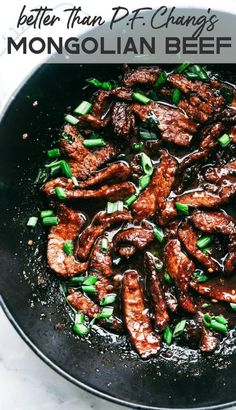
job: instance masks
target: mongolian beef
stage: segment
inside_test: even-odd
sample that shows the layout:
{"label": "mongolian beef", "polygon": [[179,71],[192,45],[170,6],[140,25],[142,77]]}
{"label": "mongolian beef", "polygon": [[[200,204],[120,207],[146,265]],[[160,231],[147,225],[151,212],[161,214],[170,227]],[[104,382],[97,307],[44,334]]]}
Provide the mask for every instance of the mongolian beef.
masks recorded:
{"label": "mongolian beef", "polygon": [[[42,224],[49,226],[47,251],[48,265],[60,277],[68,304],[75,313],[73,332],[83,337],[99,325],[110,332],[125,333],[142,359],[157,355],[161,349],[173,343],[199,349],[205,353],[213,352],[235,325],[236,295],[236,220],[233,212],[236,194],[236,88],[205,68],[187,62],[167,72],[158,66],[124,67],[122,76],[114,80],[103,82],[95,78],[87,78],[85,86],[90,97],[65,117],[65,124],[61,131],[59,144],[48,151],[49,160],[36,179],[43,193],[49,199],[50,209],[41,212]],[[37,218],[31,217],[27,225],[34,226]]]}

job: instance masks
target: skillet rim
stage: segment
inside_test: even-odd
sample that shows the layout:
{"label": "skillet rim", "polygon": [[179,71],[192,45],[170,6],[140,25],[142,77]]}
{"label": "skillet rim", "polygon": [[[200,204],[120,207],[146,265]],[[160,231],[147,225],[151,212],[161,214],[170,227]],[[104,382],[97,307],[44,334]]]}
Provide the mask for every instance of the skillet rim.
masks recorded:
{"label": "skillet rim", "polygon": [[[91,393],[95,396],[113,403],[135,409],[148,410],[173,410],[173,407],[161,407],[145,405],[138,403],[133,403],[105,393],[82,382],[72,376],[48,358],[31,340],[18,324],[13,315],[7,306],[1,293],[0,294],[0,306],[3,312],[18,334],[30,349],[47,365],[58,374],[71,383],[87,392]],[[36,64],[34,68],[30,71],[18,85],[6,100],[0,114],[0,124],[1,124],[12,103],[20,91],[30,78],[46,66],[52,64],[45,62]],[[229,409],[236,405],[236,400],[230,402],[204,407],[190,407],[192,408],[180,407],[176,408],[176,410],[214,410]]]}

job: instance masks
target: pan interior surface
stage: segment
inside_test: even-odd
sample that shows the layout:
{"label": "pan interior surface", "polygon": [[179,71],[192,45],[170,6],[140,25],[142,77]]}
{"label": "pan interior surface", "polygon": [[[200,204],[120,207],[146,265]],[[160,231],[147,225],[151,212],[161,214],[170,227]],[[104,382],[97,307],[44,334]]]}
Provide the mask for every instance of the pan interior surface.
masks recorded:
{"label": "pan interior surface", "polygon": [[236,401],[236,356],[233,352],[234,346],[232,337],[227,340],[214,355],[204,356],[195,351],[175,346],[169,358],[164,351],[157,359],[142,361],[132,350],[125,336],[115,336],[95,328],[87,340],[81,339],[72,334],[69,310],[59,288],[59,280],[48,270],[46,262],[46,233],[40,226],[33,230],[25,228],[28,217],[35,214],[46,205],[43,196],[34,188],[33,183],[39,169],[45,159],[45,152],[58,137],[58,133],[68,106],[77,106],[82,97],[82,90],[85,78],[98,76],[107,79],[116,78],[122,68],[118,65],[98,65],[48,64],[39,68],[24,85],[11,103],[3,117],[0,127],[0,146],[1,158],[0,165],[1,221],[0,240],[1,244],[0,257],[1,268],[0,283],[0,294],[14,323],[27,338],[31,346],[58,371],[78,385],[103,396],[124,404],[136,407],[155,408],[192,408],[216,406],[222,407],[227,403]]}

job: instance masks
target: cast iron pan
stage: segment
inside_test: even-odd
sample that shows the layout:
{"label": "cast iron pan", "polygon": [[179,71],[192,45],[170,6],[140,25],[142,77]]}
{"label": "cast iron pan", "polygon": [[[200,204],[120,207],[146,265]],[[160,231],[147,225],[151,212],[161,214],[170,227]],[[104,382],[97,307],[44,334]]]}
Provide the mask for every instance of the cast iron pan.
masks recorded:
{"label": "cast iron pan", "polygon": [[[40,194],[33,186],[33,181],[40,166],[46,159],[45,151],[58,139],[58,130],[68,106],[76,106],[86,94],[81,93],[85,78],[98,75],[106,79],[115,78],[122,68],[112,65],[91,65],[83,66],[67,64],[43,65],[26,82],[6,110],[0,126],[0,190],[1,194],[0,233],[1,248],[0,253],[0,290],[2,306],[11,322],[29,345],[41,358],[62,375],[80,387],[114,402],[138,408],[222,408],[236,401],[236,355],[232,354],[234,342],[230,338],[219,351],[211,356],[201,356],[196,352],[175,347],[173,356],[169,358],[162,355],[154,360],[142,361],[131,350],[129,344],[124,336],[116,338],[108,334],[105,338],[95,330],[87,341],[79,338],[72,334],[69,313],[59,287],[58,279],[47,269],[45,256],[46,234],[40,226],[31,231],[25,227],[28,217],[35,214],[46,205]],[[28,138],[22,139],[24,133],[28,133]],[[29,239],[34,241],[32,247],[28,243]],[[33,104],[37,99],[38,105]]]}

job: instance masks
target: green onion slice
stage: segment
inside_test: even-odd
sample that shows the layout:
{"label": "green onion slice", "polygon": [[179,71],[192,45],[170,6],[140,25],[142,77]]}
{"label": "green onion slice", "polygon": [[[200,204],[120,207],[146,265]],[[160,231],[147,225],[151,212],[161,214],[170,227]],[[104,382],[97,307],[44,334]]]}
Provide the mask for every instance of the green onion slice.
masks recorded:
{"label": "green onion slice", "polygon": [[83,324],[85,319],[85,315],[83,313],[79,312],[78,311],[75,315],[75,324]]}
{"label": "green onion slice", "polygon": [[55,190],[55,192],[58,198],[59,199],[63,200],[67,198],[66,192],[65,192],[64,188],[58,187],[56,187]]}
{"label": "green onion slice", "polygon": [[235,311],[236,311],[236,303],[230,303],[230,307]]}
{"label": "green onion slice", "polygon": [[124,203],[125,203],[125,205],[129,207],[130,206],[137,200],[138,196],[138,194],[134,194],[132,195],[128,198],[126,199]]}
{"label": "green onion slice", "polygon": [[102,299],[100,303],[101,306],[103,306],[111,304],[115,302],[117,295],[113,293],[114,294],[110,293],[112,294],[108,294],[104,297]]}
{"label": "green onion slice", "polygon": [[157,271],[161,271],[163,267],[163,263],[159,257],[154,257],[154,259],[153,259],[155,267]]}
{"label": "green onion slice", "polygon": [[171,283],[172,281],[170,274],[167,272],[164,273],[164,278],[166,282]]}
{"label": "green onion slice", "polygon": [[144,153],[142,153],[141,156],[141,163],[143,170],[145,174],[151,176],[152,174],[154,169],[153,166],[151,159]]}
{"label": "green onion slice", "polygon": [[64,120],[72,125],[77,125],[79,122],[79,120],[75,117],[69,114],[67,114],[64,118]]}
{"label": "green onion slice", "polygon": [[159,76],[155,84],[153,85],[157,88],[161,88],[159,87],[163,86],[164,82],[165,84],[167,80],[167,75],[165,71],[162,71]]}
{"label": "green onion slice", "polygon": [[38,217],[31,216],[33,217],[29,217],[27,224],[28,227],[34,227],[36,226],[38,221]]}
{"label": "green onion slice", "polygon": [[75,187],[78,187],[79,185],[77,178],[75,176],[71,176],[73,177],[71,178],[73,183]]}
{"label": "green onion slice", "polygon": [[196,241],[198,242],[196,242],[199,249],[202,249],[209,245],[212,241],[212,238],[209,236],[205,236],[201,237],[201,238]]}
{"label": "green onion slice", "polygon": [[70,278],[70,283],[74,284],[75,285],[79,285],[83,283],[85,279],[85,277],[81,276],[79,276],[75,277],[77,276]]}
{"label": "green onion slice", "polygon": [[143,147],[143,143],[135,143],[133,147],[135,151],[140,152],[141,151]]}
{"label": "green onion slice", "polygon": [[66,177],[71,178],[72,176],[72,172],[69,164],[64,160],[62,160],[60,165],[61,167],[61,169],[63,173]]}
{"label": "green onion slice", "polygon": [[93,285],[82,285],[81,287],[84,292],[93,294],[97,293],[96,287]]}
{"label": "green onion slice", "polygon": [[92,85],[99,88],[100,87],[102,83],[98,80],[95,78],[90,78],[86,79],[86,82],[90,85]]}
{"label": "green onion slice", "polygon": [[92,104],[86,101],[82,101],[79,105],[79,106],[75,108],[74,113],[80,115],[84,115],[88,113],[91,109],[92,108]]}
{"label": "green onion slice", "polygon": [[111,90],[112,88],[112,84],[109,82],[104,82],[101,84],[101,88],[104,90]]}
{"label": "green onion slice", "polygon": [[75,324],[73,327],[73,331],[79,335],[80,336],[84,336],[88,334],[90,330],[90,328],[89,328],[83,324]]}
{"label": "green onion slice", "polygon": [[208,277],[205,275],[204,274],[202,270],[198,269],[197,268],[193,274],[193,278],[197,284],[198,283],[204,282],[208,280]]}
{"label": "green onion slice", "polygon": [[101,245],[101,249],[102,253],[107,253],[108,251],[108,243],[109,245],[108,240],[107,238],[102,238]]}
{"label": "green onion slice", "polygon": [[149,185],[150,181],[151,180],[149,175],[143,175],[145,176],[141,176],[139,179],[139,187],[141,190],[146,188]]}
{"label": "green onion slice", "polygon": [[112,307],[104,307],[106,308],[102,308],[100,313],[96,316],[96,318],[101,319],[107,319],[111,317],[113,313],[114,308]]}
{"label": "green onion slice", "polygon": [[180,90],[176,88],[176,89],[173,90],[172,96],[172,100],[173,104],[177,105],[180,100],[181,96],[181,94]]}
{"label": "green onion slice", "polygon": [[119,201],[115,202],[108,202],[107,205],[107,214],[111,214],[115,212],[122,211],[123,211],[123,203],[122,201]]}
{"label": "green onion slice", "polygon": [[150,131],[142,128],[141,130],[140,128],[139,134],[141,139],[146,140],[156,140],[157,138],[157,137],[156,133]]}
{"label": "green onion slice", "polygon": [[204,68],[198,65],[193,65],[191,66],[191,70],[194,74],[198,75],[198,78],[202,80],[209,80],[209,77]]}
{"label": "green onion slice", "polygon": [[175,71],[177,73],[181,73],[185,71],[192,63],[190,62],[186,62],[188,61],[184,62],[177,67]]}
{"label": "green onion slice", "polygon": [[171,345],[173,337],[173,334],[171,330],[170,326],[167,325],[164,331],[163,336],[164,339],[167,344],[167,345]]}
{"label": "green onion slice", "polygon": [[99,138],[94,139],[96,138],[92,139],[86,139],[83,141],[83,145],[87,148],[93,148],[102,147],[106,146],[106,144],[104,140],[105,139]]}
{"label": "green onion slice", "polygon": [[66,240],[64,243],[63,247],[63,251],[65,252],[67,256],[71,256],[73,253],[74,248],[73,244],[70,240]]}
{"label": "green onion slice", "polygon": [[134,98],[135,100],[144,104],[146,104],[150,102],[151,101],[150,98],[149,98],[142,94],[138,92],[134,92],[132,96],[133,96],[133,100]]}
{"label": "green onion slice", "polygon": [[228,324],[228,320],[226,318],[225,319],[223,315],[217,315],[219,316],[215,316],[215,320],[219,323],[226,325]]}
{"label": "green onion slice", "polygon": [[229,135],[225,133],[226,134],[223,134],[219,139],[218,137],[218,141],[221,146],[221,147],[225,148],[226,147],[231,143],[231,139]]}
{"label": "green onion slice", "polygon": [[52,217],[44,217],[42,220],[42,224],[46,226],[51,226],[58,225],[59,222],[58,217],[54,216],[50,216]]}
{"label": "green onion slice", "polygon": [[222,87],[220,90],[221,95],[223,96],[226,102],[227,103],[231,103],[233,99],[233,93],[232,89],[231,89],[227,87]]}
{"label": "green onion slice", "polygon": [[[203,325],[204,323],[205,327],[210,328],[217,331],[218,332],[227,333],[228,329],[227,323],[221,323],[207,313],[203,315]],[[219,317],[218,315],[218,319],[219,321]],[[223,316],[222,318],[224,319]],[[220,321],[222,320],[221,318]]]}
{"label": "green onion slice", "polygon": [[54,211],[52,210],[43,210],[42,212],[41,210],[40,216],[41,218],[53,216],[54,215]]}
{"label": "green onion slice", "polygon": [[47,153],[48,157],[51,158],[55,158],[60,156],[60,152],[59,148],[55,148],[55,149],[48,150]]}
{"label": "green onion slice", "polygon": [[89,275],[85,278],[85,279],[83,283],[83,285],[88,286],[93,285],[98,281],[98,277],[97,276]]}
{"label": "green onion slice", "polygon": [[211,306],[212,305],[208,303],[204,303],[202,306],[203,309],[205,309]]}
{"label": "green onion slice", "polygon": [[173,334],[173,338],[177,337],[183,333],[186,325],[186,320],[181,320],[175,327]]}
{"label": "green onion slice", "polygon": [[153,229],[154,235],[157,240],[161,243],[163,242],[164,238],[164,234],[163,230],[159,227],[155,225],[154,224]]}
{"label": "green onion slice", "polygon": [[178,212],[182,214],[187,215],[189,214],[189,206],[187,204],[179,203],[181,202],[177,202],[176,201],[175,206]]}

